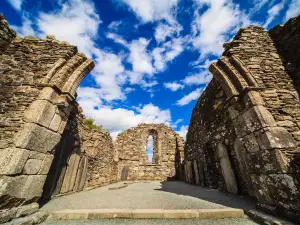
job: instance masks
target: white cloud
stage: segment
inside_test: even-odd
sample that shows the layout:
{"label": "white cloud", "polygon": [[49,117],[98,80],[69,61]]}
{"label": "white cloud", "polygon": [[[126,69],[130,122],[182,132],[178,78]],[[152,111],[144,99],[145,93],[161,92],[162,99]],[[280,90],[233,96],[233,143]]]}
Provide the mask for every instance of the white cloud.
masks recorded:
{"label": "white cloud", "polygon": [[205,70],[197,74],[190,75],[186,77],[185,78],[183,81],[184,84],[189,85],[196,85],[207,84],[211,81],[212,77],[211,73],[209,71]]}
{"label": "white cloud", "polygon": [[22,10],[21,9],[21,5],[22,7],[23,0],[7,0],[12,6],[14,8],[18,11]]}
{"label": "white cloud", "polygon": [[140,38],[137,40],[135,40],[130,43],[129,48],[130,52],[129,61],[132,64],[133,68],[133,72],[142,73],[149,74],[147,75],[152,75],[155,71],[152,65],[152,58],[147,50],[147,47],[149,43],[149,41],[144,38]]}
{"label": "white cloud", "polygon": [[170,23],[174,23],[175,20],[174,17],[175,12],[178,1],[179,0],[122,0],[123,2],[127,4],[136,15],[136,16],[140,18],[142,22],[146,23],[164,19],[168,21]]}
{"label": "white cloud", "polygon": [[271,7],[268,11],[268,17],[264,25],[265,28],[267,28],[272,21],[276,18],[283,9],[285,4],[285,1],[283,1]]}
{"label": "white cloud", "polygon": [[102,105],[101,101],[99,97],[99,89],[87,88],[79,88],[79,93],[81,93],[78,98],[79,103],[83,109],[85,115],[94,119],[96,124],[101,125],[106,129],[108,129],[114,138],[118,135],[117,134],[131,127],[137,126],[140,123],[163,123],[167,125],[171,125],[171,113],[169,109],[164,110],[150,103],[139,107],[132,107],[135,109],[115,108],[111,108],[107,106]]}
{"label": "white cloud", "polygon": [[184,140],[186,140],[186,136],[188,131],[189,126],[187,125],[183,125],[181,126],[179,131],[176,131],[180,136],[184,138]]}
{"label": "white cloud", "polygon": [[299,16],[300,14],[300,0],[291,0],[290,5],[289,3],[288,9],[285,15],[285,20],[287,20],[293,17]]}
{"label": "white cloud", "polygon": [[126,98],[122,90],[122,86],[126,83],[127,77],[124,66],[122,64],[122,57],[115,54],[109,52],[99,51],[97,54],[96,63],[95,61],[96,66],[93,71],[92,74],[96,82],[101,88],[100,94],[102,99],[109,101],[121,99],[122,100]]}
{"label": "white cloud", "polygon": [[202,59],[209,55],[220,55],[223,51],[222,47],[223,43],[229,40],[232,34],[233,34],[237,31],[239,27],[247,25],[250,23],[248,16],[244,12],[239,9],[238,5],[236,5],[230,0],[194,0],[198,5],[192,25],[193,34],[192,43],[195,49],[199,50]]}
{"label": "white cloud", "polygon": [[204,89],[198,88],[197,89],[191,92],[182,98],[177,101],[176,104],[176,105],[181,106],[183,106],[188,104],[192,101],[197,100],[202,93]]}
{"label": "white cloud", "polygon": [[91,1],[71,0],[62,5],[61,10],[54,13],[41,13],[37,21],[37,25],[40,31],[41,31],[45,34],[53,34],[57,39],[69,42],[70,43],[79,47],[80,50],[90,57],[92,56],[95,49],[94,39],[97,38],[98,30],[101,20],[96,12],[94,4]]}
{"label": "white cloud", "polygon": [[169,82],[171,83],[164,83],[164,87],[168,89],[169,89],[174,92],[180,89],[183,89],[184,87],[184,85],[174,82]]}
{"label": "white cloud", "polygon": [[177,24],[174,24],[170,25],[166,23],[161,23],[163,22],[159,23],[155,29],[155,33],[154,35],[157,42],[163,42],[165,41],[167,37],[173,37],[175,35],[179,34],[182,29],[183,29],[181,25]]}

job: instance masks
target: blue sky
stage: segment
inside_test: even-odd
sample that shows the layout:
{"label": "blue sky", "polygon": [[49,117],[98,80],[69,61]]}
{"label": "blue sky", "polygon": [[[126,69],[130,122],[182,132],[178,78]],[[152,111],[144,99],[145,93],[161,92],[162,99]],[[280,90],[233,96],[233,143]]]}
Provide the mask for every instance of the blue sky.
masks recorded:
{"label": "blue sky", "polygon": [[96,66],[92,73],[88,75],[79,88],[77,100],[82,107],[86,116],[94,118],[97,124],[101,124],[110,131],[113,137],[122,131],[143,122],[150,123],[165,123],[185,137],[191,114],[197,100],[212,77],[207,69],[210,63],[222,54],[222,44],[230,40],[239,28],[251,24],[263,26],[268,29],[277,24],[286,22],[288,18],[300,15],[300,0],[150,0],[0,0],[0,10],[20,36],[34,35],[40,38],[45,38],[46,34],[52,34],[59,40],[65,41],[77,46],[81,52],[94,59]]}

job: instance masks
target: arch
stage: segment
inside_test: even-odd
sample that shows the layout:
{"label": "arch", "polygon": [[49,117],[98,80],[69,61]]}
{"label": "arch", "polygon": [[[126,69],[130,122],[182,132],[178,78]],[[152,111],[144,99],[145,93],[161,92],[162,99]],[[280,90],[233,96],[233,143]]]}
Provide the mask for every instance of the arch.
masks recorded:
{"label": "arch", "polygon": [[148,162],[151,163],[153,162],[154,150],[153,136],[151,135],[149,135],[147,139],[146,151],[147,153],[148,158]]}

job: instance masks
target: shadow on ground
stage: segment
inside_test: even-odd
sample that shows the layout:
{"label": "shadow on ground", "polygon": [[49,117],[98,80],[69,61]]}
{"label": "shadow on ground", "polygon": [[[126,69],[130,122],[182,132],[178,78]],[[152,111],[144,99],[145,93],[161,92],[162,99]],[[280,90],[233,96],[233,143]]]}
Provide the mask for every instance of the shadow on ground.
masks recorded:
{"label": "shadow on ground", "polygon": [[156,191],[160,191],[174,193],[180,195],[189,196],[214,203],[223,205],[229,207],[236,208],[240,208],[246,210],[255,208],[256,201],[252,198],[248,196],[242,196],[230,194],[231,193],[222,192],[216,189],[211,189],[202,187],[198,185],[193,185],[189,184],[179,181],[162,181],[160,189],[155,189]]}

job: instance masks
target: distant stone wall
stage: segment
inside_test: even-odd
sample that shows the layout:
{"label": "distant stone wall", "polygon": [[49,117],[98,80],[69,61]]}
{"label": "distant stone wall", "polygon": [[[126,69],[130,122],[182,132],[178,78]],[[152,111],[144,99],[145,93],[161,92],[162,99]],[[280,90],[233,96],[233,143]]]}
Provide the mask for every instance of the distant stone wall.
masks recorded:
{"label": "distant stone wall", "polygon": [[213,75],[213,79],[199,99],[193,111],[185,148],[186,168],[186,176],[188,182],[200,184],[223,189],[232,193],[246,193],[256,197],[263,208],[267,204],[283,214],[290,213],[300,214],[299,201],[300,182],[299,178],[300,152],[299,146],[300,114],[299,90],[297,86],[298,65],[294,60],[299,58],[299,37],[300,17],[289,20],[286,25],[275,28],[269,32],[260,27],[252,26],[241,29],[231,42],[224,45],[225,51],[222,57],[215,63],[211,64],[210,70]]}
{"label": "distant stone wall", "polygon": [[[174,179],[180,175],[180,165],[183,159],[183,152],[184,140],[175,132],[169,127],[163,124],[141,124],[136,127],[127,130],[118,135],[115,145],[118,161],[118,178],[121,179],[121,178],[129,180],[161,180]],[[153,158],[152,162],[148,162],[147,149],[147,141],[150,134],[153,138]]]}

